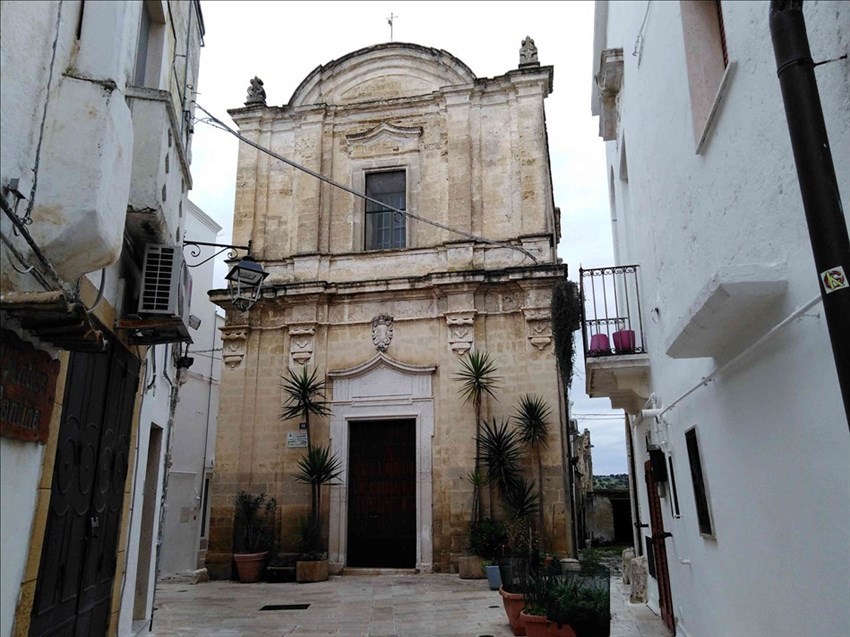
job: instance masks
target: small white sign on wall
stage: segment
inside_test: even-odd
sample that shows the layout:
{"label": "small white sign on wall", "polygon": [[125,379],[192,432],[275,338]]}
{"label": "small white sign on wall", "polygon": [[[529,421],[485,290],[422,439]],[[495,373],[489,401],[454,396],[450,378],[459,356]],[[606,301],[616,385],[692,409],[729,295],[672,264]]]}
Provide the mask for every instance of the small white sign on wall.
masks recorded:
{"label": "small white sign on wall", "polygon": [[287,432],[287,448],[305,448],[308,446],[307,431],[299,431],[297,432]]}

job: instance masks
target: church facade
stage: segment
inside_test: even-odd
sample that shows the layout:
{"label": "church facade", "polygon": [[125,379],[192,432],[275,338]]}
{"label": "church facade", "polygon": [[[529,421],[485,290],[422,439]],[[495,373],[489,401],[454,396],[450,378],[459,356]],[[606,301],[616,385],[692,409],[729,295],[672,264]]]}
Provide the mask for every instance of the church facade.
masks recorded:
{"label": "church facade", "polygon": [[[243,142],[239,149],[233,243],[252,246],[254,256],[269,273],[259,301],[246,313],[234,309],[223,290],[210,294],[226,311],[221,394],[207,566],[213,577],[228,577],[233,553],[234,495],[242,489],[276,497],[279,550],[296,551],[299,519],[309,511],[309,488],[291,477],[305,451],[299,419],[283,419],[282,379],[305,368],[325,381],[329,416],[310,419],[311,443],[329,445],[341,462],[341,477],[323,496],[323,525],[332,573],[347,567],[393,566],[448,572],[456,570],[459,557],[467,552],[473,488],[466,477],[475,467],[475,411],[459,392],[461,361],[470,351],[489,352],[497,368],[498,389],[483,402],[483,419],[510,419],[522,394],[540,395],[552,409],[548,446],[542,451],[546,548],[563,554],[572,550],[565,458],[566,409],[554,354],[550,307],[553,286],[567,275],[555,252],[561,229],[552,190],[543,99],[552,91],[553,68],[540,65],[530,37],[521,50],[519,67],[495,78],[478,78],[464,63],[445,51],[397,42],[364,48],[313,70],[284,106],[267,106],[261,82],[255,77],[244,107],[229,111],[242,137],[336,183],[331,185]],[[530,449],[523,460],[525,476],[537,480]],[[393,559],[383,554],[395,542]]]}

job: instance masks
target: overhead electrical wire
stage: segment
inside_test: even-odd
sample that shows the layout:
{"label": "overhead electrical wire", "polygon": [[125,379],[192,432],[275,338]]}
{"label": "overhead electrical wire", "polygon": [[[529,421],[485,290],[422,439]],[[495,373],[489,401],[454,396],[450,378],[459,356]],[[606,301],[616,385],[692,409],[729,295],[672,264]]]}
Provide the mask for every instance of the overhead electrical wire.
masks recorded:
{"label": "overhead electrical wire", "polygon": [[379,205],[387,210],[462,236],[480,243],[506,248],[520,252],[538,264],[537,258],[526,249],[509,243],[495,241],[467,232],[392,206],[333,180],[250,140],[240,134],[217,118],[195,101],[196,107],[208,116],[207,118],[196,120],[228,132],[246,144],[320,180],[355,196]]}

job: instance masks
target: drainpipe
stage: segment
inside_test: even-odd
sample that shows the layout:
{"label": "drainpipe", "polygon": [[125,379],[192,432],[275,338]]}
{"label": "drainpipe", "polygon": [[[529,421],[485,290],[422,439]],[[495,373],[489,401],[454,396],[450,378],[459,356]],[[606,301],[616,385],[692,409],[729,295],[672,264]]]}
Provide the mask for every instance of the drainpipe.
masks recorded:
{"label": "drainpipe", "polygon": [[770,0],[769,25],[777,66],[777,70],[813,254],[820,283],[820,289],[846,416],[850,426],[850,338],[847,333],[847,318],[850,312],[850,244],[820,100],[802,7],[803,0]]}

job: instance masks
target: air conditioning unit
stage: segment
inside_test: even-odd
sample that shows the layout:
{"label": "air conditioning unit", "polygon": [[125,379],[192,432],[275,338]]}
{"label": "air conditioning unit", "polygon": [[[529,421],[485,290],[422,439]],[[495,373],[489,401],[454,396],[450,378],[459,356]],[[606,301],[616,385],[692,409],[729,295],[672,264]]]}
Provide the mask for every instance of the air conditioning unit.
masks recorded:
{"label": "air conditioning unit", "polygon": [[138,309],[140,320],[131,332],[130,342],[140,344],[152,344],[172,342],[192,342],[189,332],[191,289],[191,278],[182,253],[182,246],[154,245],[148,244],[145,252]]}

